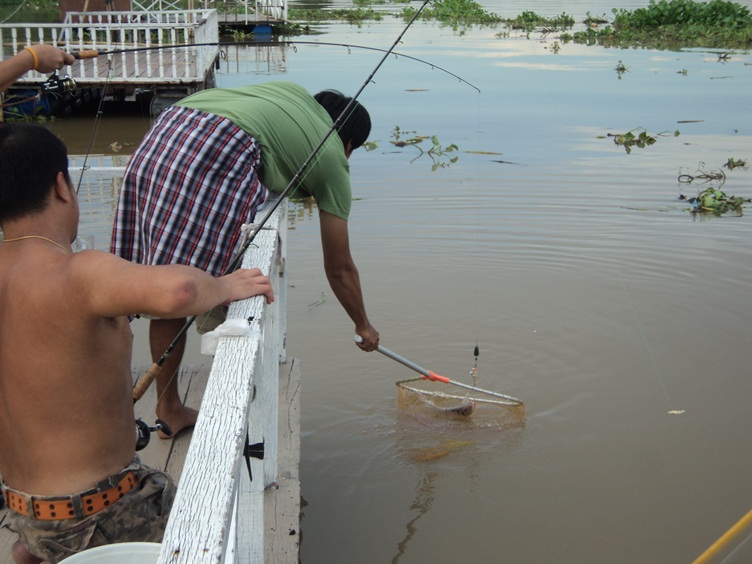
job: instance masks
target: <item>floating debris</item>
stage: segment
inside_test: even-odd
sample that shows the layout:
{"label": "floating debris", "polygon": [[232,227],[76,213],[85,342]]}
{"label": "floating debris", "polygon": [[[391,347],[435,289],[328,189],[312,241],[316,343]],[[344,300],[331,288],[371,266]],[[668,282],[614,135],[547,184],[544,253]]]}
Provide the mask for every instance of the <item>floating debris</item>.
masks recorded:
{"label": "floating debris", "polygon": [[325,292],[322,291],[321,295],[321,299],[318,300],[308,305],[309,308],[317,307],[317,306],[321,305],[326,302],[326,296]]}

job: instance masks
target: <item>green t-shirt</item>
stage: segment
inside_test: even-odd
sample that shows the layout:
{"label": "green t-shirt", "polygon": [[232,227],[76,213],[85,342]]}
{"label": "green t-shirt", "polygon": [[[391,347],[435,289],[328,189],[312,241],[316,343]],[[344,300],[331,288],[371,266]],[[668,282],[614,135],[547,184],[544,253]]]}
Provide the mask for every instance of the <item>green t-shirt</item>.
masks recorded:
{"label": "green t-shirt", "polygon": [[[333,121],[324,108],[301,86],[288,82],[271,82],[236,88],[217,88],[200,91],[179,101],[176,105],[190,108],[225,117],[254,137],[261,147],[261,165],[258,171],[262,183],[273,192],[283,191],[315,148],[331,128]],[[333,132],[302,175],[302,182],[293,196],[314,196],[319,209],[348,220],[352,199],[348,161],[338,134]]]}

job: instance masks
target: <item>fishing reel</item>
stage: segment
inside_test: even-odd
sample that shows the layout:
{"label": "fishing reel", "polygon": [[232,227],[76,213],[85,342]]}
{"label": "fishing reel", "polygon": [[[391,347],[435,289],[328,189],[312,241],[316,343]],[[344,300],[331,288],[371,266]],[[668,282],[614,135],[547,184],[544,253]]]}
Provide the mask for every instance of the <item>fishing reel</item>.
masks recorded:
{"label": "fishing reel", "polygon": [[68,74],[63,76],[62,78],[57,75],[57,73],[53,73],[42,85],[42,89],[44,93],[49,94],[61,95],[67,93],[75,93],[77,90],[77,84],[73,78]]}
{"label": "fishing reel", "polygon": [[136,429],[136,445],[135,450],[139,451],[145,448],[150,442],[151,433],[157,431],[161,430],[167,435],[172,435],[172,431],[166,423],[160,419],[156,419],[155,426],[150,426],[145,422],[140,419],[136,419],[135,423]]}

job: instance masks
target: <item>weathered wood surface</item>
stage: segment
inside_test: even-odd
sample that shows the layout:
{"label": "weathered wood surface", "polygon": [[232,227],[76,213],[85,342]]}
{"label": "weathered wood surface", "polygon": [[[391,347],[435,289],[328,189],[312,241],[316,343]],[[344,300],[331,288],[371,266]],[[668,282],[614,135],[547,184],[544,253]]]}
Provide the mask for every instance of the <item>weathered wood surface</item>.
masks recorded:
{"label": "weathered wood surface", "polygon": [[[198,420],[184,467],[174,506],[163,541],[159,564],[193,564],[225,562],[263,562],[266,543],[270,538],[263,525],[267,490],[276,489],[278,430],[279,361],[284,344],[284,320],[279,317],[279,301],[267,306],[262,296],[231,304],[227,318],[248,320],[252,335],[220,338]],[[286,219],[286,206],[281,206],[256,236],[243,261],[243,267],[258,267],[269,273],[275,290],[286,283],[280,253]],[[250,458],[252,479],[251,484],[242,456],[245,444],[263,444],[263,460]]]}

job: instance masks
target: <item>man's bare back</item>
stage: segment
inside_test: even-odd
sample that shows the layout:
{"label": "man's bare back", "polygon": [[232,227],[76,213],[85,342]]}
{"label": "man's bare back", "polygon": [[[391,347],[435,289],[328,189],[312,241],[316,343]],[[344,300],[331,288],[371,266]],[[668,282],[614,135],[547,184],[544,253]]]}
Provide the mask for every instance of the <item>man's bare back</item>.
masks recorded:
{"label": "man's bare back", "polygon": [[[22,124],[1,124],[0,129],[0,223],[5,239],[0,243],[0,468],[2,493],[8,501],[8,527],[19,535],[12,554],[17,563],[38,562],[43,558],[55,562],[93,546],[120,541],[160,541],[172,503],[173,487],[168,475],[134,461],[136,434],[130,366],[132,343],[128,315],[138,312],[164,318],[183,317],[204,312],[218,305],[259,294],[273,301],[270,279],[257,269],[242,269],[218,278],[190,266],[141,266],[97,250],[72,254],[71,245],[77,234],[79,218],[78,197],[67,170],[67,152],[62,142],[44,128]],[[42,496],[29,505],[26,495]],[[68,510],[58,514],[57,503]]]}
{"label": "man's bare back", "polygon": [[4,404],[0,414],[0,444],[5,445],[0,467],[4,481],[16,489],[42,495],[58,495],[81,491],[127,466],[133,458],[135,440],[130,363],[132,336],[126,317],[102,318],[88,310],[85,296],[80,296],[75,280],[78,272],[97,262],[88,256],[92,251],[72,255],[42,239],[29,239],[0,245],[0,295],[4,295],[0,328],[0,396]]}

